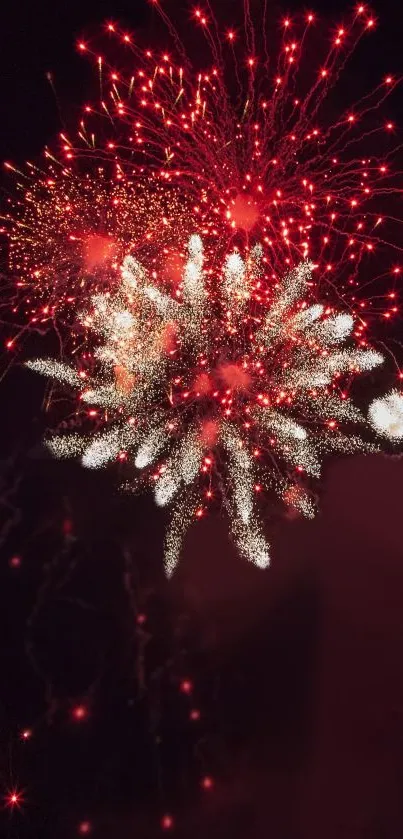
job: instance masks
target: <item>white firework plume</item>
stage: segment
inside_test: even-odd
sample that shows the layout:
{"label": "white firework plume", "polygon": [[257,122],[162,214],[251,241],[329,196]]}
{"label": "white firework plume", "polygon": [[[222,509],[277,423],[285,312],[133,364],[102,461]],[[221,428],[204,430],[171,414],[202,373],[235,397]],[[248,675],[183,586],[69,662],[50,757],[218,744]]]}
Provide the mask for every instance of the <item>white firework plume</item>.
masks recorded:
{"label": "white firework plume", "polygon": [[392,390],[383,397],[375,399],[371,404],[369,408],[369,420],[375,431],[393,441],[403,439],[403,395],[396,390]]}
{"label": "white firework plume", "polygon": [[355,424],[393,439],[403,439],[403,396],[394,391],[371,404],[368,421],[346,395],[352,378],[381,364],[384,358],[372,349],[357,349],[352,338],[354,323],[352,315],[327,309],[311,300],[314,264],[304,261],[274,285],[264,277],[264,252],[257,244],[244,260],[237,250],[225,257],[221,278],[205,271],[202,239],[196,234],[190,238],[182,283],[173,295],[155,281],[131,255],[126,257],[121,268],[121,286],[117,292],[96,295],[81,318],[94,334],[92,373],[49,359],[28,362],[28,367],[80,392],[81,402],[89,416],[97,415],[97,431],[88,435],[53,435],[46,441],[51,452],[60,458],[79,456],[83,465],[94,470],[120,458],[132,471],[134,487],[143,481],[153,486],[157,505],[172,508],[171,523],[166,534],[165,571],[171,576],[178,562],[185,533],[193,518],[201,518],[220,493],[230,518],[232,535],[242,556],[262,569],[269,564],[269,548],[259,516],[259,493],[275,491],[286,505],[311,518],[316,510],[309,482],[319,479],[323,457],[330,451],[349,453],[377,448],[350,429]]}

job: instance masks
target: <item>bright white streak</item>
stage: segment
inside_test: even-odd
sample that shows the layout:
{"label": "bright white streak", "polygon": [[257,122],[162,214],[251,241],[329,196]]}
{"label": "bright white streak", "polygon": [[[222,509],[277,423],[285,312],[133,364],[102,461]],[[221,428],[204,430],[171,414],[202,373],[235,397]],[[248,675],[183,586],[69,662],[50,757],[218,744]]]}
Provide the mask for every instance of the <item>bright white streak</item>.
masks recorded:
{"label": "bright white streak", "polygon": [[118,454],[125,448],[134,445],[136,438],[134,431],[128,426],[116,426],[109,430],[96,436],[85,451],[82,457],[82,463],[86,468],[95,469],[100,468],[110,461],[115,460]]}
{"label": "bright white streak", "polygon": [[26,362],[26,366],[34,371],[51,378],[56,379],[61,382],[74,386],[79,387],[83,385],[83,380],[79,375],[76,370],[61,362],[55,361],[51,359],[38,359],[36,360],[30,360]]}
{"label": "bright white streak", "polygon": [[142,469],[152,464],[166,443],[166,434],[165,427],[153,428],[139,446],[135,459],[135,468]]}

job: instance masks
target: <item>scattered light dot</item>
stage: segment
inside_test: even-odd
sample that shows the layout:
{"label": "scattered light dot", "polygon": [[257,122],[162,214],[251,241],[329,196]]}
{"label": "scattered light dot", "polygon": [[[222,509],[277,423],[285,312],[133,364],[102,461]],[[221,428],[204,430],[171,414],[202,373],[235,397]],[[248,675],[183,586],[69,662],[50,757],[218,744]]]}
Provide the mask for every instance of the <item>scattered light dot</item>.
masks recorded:
{"label": "scattered light dot", "polygon": [[170,814],[166,814],[162,817],[161,821],[161,825],[162,829],[167,830],[172,829],[174,824],[173,818]]}
{"label": "scattered light dot", "polygon": [[10,809],[19,808],[23,801],[21,793],[14,789],[7,794],[6,800],[7,804]]}
{"label": "scattered light dot", "polygon": [[88,710],[86,706],[82,705],[79,705],[74,708],[73,707],[72,714],[73,718],[77,721],[82,721],[86,719],[88,715]]}
{"label": "scattered light dot", "polygon": [[213,779],[209,776],[205,776],[201,781],[201,786],[206,790],[211,789],[213,786]]}

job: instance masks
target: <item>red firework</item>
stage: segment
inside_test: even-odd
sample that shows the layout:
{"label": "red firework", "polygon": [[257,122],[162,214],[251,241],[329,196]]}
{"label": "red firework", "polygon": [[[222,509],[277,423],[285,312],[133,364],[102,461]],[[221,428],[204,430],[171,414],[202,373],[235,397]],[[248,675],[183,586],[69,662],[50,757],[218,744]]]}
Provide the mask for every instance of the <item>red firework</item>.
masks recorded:
{"label": "red firework", "polygon": [[[393,203],[403,186],[396,163],[400,142],[386,102],[401,78],[380,74],[379,84],[358,103],[337,112],[331,94],[361,38],[376,28],[375,18],[364,4],[357,7],[347,23],[320,35],[321,23],[313,13],[282,20],[274,44],[268,42],[267,7],[263,0],[261,19],[252,21],[249,0],[244,0],[242,26],[221,26],[210,7],[194,9],[192,17],[197,29],[182,39],[159,2],[152,2],[167,28],[171,44],[168,51],[146,45],[114,23],[108,22],[101,37],[79,41],[78,49],[95,63],[99,92],[93,102],[84,104],[78,131],[62,135],[60,152],[45,151],[47,166],[18,172],[20,202],[7,213],[12,271],[17,280],[19,304],[31,324],[44,323],[70,309],[74,315],[91,293],[113,286],[124,255],[132,252],[152,272],[155,282],[179,283],[187,239],[195,230],[202,234],[210,271],[218,271],[227,252],[238,246],[245,252],[258,241],[264,246],[266,280],[272,282],[303,258],[313,258],[327,282],[320,295],[340,296],[361,315],[376,312],[389,320],[397,310],[394,280],[398,279],[399,238]],[[375,280],[390,274],[393,285],[383,283],[374,287]]]}
{"label": "red firework", "polygon": [[[282,32],[276,61],[271,56],[273,45],[267,43],[266,8],[262,2],[262,20],[252,22],[248,0],[244,0],[243,28],[221,28],[210,9],[195,8],[193,18],[204,39],[196,48],[195,34],[187,35],[188,49],[158,2],[154,4],[168,28],[172,42],[169,53],[140,46],[137,40],[114,23],[107,23],[108,42],[80,41],[77,48],[95,62],[101,83],[100,100],[84,106],[79,142],[67,140],[63,152],[67,161],[94,154],[84,139],[94,136],[98,155],[118,166],[122,178],[147,172],[163,183],[177,185],[183,198],[191,198],[190,232],[197,228],[208,242],[218,264],[231,245],[260,241],[268,254],[268,268],[275,276],[309,255],[333,281],[357,289],[359,262],[397,240],[392,198],[402,191],[401,172],[396,171],[397,130],[386,103],[401,78],[380,74],[379,84],[360,101],[337,112],[331,94],[361,38],[375,29],[375,19],[366,6],[358,6],[347,25],[332,28],[323,35],[314,13],[281,21]],[[192,50],[197,56],[197,64],[186,55]],[[394,253],[390,258],[390,270],[396,269]]]}

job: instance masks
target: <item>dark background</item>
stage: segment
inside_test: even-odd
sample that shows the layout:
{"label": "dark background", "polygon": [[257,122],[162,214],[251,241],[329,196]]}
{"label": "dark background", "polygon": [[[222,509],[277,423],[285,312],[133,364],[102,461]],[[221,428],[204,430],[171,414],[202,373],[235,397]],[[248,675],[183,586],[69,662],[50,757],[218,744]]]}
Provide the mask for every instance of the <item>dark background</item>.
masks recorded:
{"label": "dark background", "polygon": [[[403,586],[402,509],[403,469],[401,459],[381,456],[334,461],[325,469],[321,513],[313,523],[281,518],[269,525],[274,563],[266,573],[242,564],[227,540],[225,524],[213,516],[190,531],[181,568],[172,583],[165,583],[161,571],[164,520],[148,499],[127,498],[117,493],[115,471],[93,475],[73,465],[48,461],[38,446],[47,421],[42,409],[43,385],[16,364],[1,384],[0,598],[0,836],[65,839],[85,834],[86,824],[96,839],[151,839],[165,833],[159,822],[167,812],[174,817],[174,836],[245,839],[400,839],[403,835]],[[110,18],[153,36],[153,13],[143,2],[7,3],[0,15],[0,158],[17,162],[37,158],[82,101],[91,83],[91,70],[73,49],[77,38]],[[401,71],[402,16],[399,4],[386,0],[374,10],[380,16],[378,32],[360,47],[347,76],[349,86],[362,92],[382,73]],[[323,0],[313,8],[338,23],[347,6]],[[231,2],[216,2],[221,16],[231,22]],[[9,796],[14,789],[21,795],[21,808],[10,807]],[[45,75],[51,71],[59,104]],[[166,10],[177,9],[177,0],[166,0]],[[190,720],[191,710],[200,710],[200,720]],[[204,778],[212,779],[212,789],[203,788]],[[279,7],[272,9],[274,20],[283,14]],[[3,197],[12,186],[3,180]]]}

